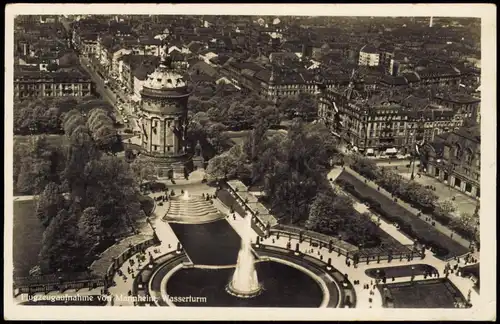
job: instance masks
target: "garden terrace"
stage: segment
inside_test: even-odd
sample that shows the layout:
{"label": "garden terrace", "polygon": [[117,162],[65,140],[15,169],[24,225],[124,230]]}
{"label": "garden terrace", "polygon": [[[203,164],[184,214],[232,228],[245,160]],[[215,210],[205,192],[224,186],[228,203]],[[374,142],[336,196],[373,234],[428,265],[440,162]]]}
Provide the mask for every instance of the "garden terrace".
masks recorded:
{"label": "garden terrace", "polygon": [[252,203],[257,203],[258,201],[258,199],[252,194],[247,191],[235,191],[238,196],[247,204]]}
{"label": "garden terrace", "polygon": [[438,272],[438,270],[432,266],[425,264],[417,264],[413,265],[409,265],[389,267],[374,268],[368,269],[364,272],[370,277],[376,279],[389,278],[410,277],[413,275],[417,276],[418,275],[430,274],[432,273],[434,274]]}
{"label": "garden terrace", "polygon": [[371,204],[370,208],[379,214],[388,221],[399,224],[401,230],[411,237],[415,238],[421,243],[431,246],[440,251],[436,251],[436,256],[443,259],[447,259],[467,253],[468,249],[453,240],[446,235],[440,232],[431,225],[416,216],[398,204],[375,189],[369,187],[348,172],[344,171],[335,181],[344,188],[348,192],[353,195],[363,203],[370,199],[378,203]]}
{"label": "garden terrace", "polygon": [[389,308],[455,308],[456,303],[465,304],[465,299],[458,289],[446,278],[436,279],[380,285],[378,287],[383,297],[383,306]]}

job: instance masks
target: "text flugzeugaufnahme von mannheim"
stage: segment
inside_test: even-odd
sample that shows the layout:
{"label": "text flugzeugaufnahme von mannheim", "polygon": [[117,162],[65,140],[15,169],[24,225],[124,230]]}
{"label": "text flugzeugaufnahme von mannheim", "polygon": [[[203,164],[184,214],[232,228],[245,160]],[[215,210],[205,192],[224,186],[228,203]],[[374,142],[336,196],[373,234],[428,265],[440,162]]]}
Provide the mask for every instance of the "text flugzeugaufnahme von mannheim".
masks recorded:
{"label": "text flugzeugaufnahme von mannheim", "polygon": [[[157,302],[161,298],[154,296],[140,296],[116,295],[70,295],[66,294],[64,295],[46,295],[22,296],[22,299],[26,301],[48,301],[52,302],[61,301],[83,301],[90,302],[95,300],[102,301],[109,301],[113,300],[115,302],[127,301],[130,302]],[[173,296],[167,295],[166,297],[170,302],[177,303],[195,302],[202,303],[207,303],[207,297],[189,296]]]}

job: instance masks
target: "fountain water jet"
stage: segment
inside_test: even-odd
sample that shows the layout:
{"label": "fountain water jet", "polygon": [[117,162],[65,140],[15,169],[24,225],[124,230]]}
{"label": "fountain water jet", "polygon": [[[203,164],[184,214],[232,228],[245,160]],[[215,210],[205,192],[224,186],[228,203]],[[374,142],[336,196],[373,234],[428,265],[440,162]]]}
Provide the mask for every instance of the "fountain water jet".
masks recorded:
{"label": "fountain water jet", "polygon": [[248,214],[245,218],[246,225],[241,233],[241,247],[239,252],[235,271],[233,275],[232,279],[226,288],[226,291],[232,295],[242,298],[250,298],[259,295],[262,290],[262,287],[258,280],[257,273],[255,267],[255,259],[251,249],[251,229],[252,215]]}

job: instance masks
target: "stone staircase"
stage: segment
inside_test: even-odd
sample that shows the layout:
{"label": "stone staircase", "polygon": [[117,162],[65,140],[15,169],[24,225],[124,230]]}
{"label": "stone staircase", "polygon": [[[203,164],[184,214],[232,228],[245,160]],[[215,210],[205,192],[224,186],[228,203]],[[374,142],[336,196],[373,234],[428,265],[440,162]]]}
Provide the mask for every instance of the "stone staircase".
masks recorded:
{"label": "stone staircase", "polygon": [[164,221],[176,223],[195,224],[199,224],[211,222],[224,217],[211,203],[200,196],[189,196],[187,199],[182,196],[170,198],[170,207],[163,219]]}

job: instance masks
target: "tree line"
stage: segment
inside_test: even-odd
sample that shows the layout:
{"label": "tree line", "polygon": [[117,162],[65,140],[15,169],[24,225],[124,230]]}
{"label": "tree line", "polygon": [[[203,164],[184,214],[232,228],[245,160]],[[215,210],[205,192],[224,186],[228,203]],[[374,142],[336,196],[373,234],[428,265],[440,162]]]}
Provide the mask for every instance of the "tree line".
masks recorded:
{"label": "tree line", "polygon": [[270,208],[270,212],[278,218],[280,223],[284,223],[305,228],[329,235],[339,235],[345,240],[354,244],[366,246],[378,240],[375,236],[376,226],[367,215],[358,213],[353,206],[353,202],[347,197],[334,191],[327,179],[326,174],[331,168],[332,157],[339,154],[337,140],[323,124],[305,124],[300,118],[295,119],[287,133],[276,132],[274,135],[268,136],[269,124],[265,119],[258,123],[244,142],[234,146],[228,151],[216,156],[209,161],[207,172],[212,179],[240,179],[248,185],[260,185],[265,195],[265,202]]}
{"label": "tree line", "polygon": [[310,121],[317,117],[317,102],[312,95],[302,93],[296,96],[286,97],[278,104],[255,93],[236,89],[233,85],[223,83],[217,84],[206,82],[202,82],[195,86],[192,94],[189,99],[189,113],[188,138],[192,140],[191,147],[195,145],[198,140],[202,141],[206,140],[214,149],[214,153],[219,154],[230,148],[231,143],[226,131],[253,130],[262,120],[266,120],[270,127],[279,125],[281,121],[299,118]]}
{"label": "tree line", "polygon": [[141,204],[143,200],[139,192],[139,183],[130,166],[124,159],[116,156],[110,147],[117,139],[110,124],[110,120],[104,109],[94,108],[86,113],[76,109],[70,110],[61,117],[64,136],[55,137],[59,140],[54,142],[53,137],[40,135],[14,146],[14,174],[17,191],[39,195],[36,199],[36,214],[45,228],[39,259],[40,270],[44,274],[60,271],[67,272],[85,270],[97,256],[102,251],[120,237],[135,231],[137,221],[145,217]]}
{"label": "tree line", "polygon": [[64,134],[62,116],[72,110],[77,110],[83,114],[88,114],[93,108],[102,108],[114,122],[113,111],[113,107],[106,101],[90,96],[89,97],[79,98],[64,97],[60,98],[39,98],[35,100],[15,100],[13,112],[14,130],[14,135],[30,135],[53,134]]}

